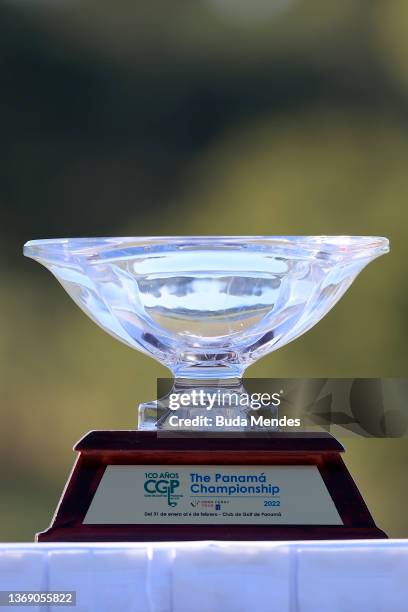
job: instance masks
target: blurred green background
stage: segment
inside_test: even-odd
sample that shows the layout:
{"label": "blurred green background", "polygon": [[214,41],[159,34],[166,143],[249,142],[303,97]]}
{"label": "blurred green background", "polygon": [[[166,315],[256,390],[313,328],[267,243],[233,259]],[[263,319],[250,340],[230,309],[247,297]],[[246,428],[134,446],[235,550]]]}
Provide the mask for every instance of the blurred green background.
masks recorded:
{"label": "blurred green background", "polygon": [[[110,235],[211,234],[360,234],[388,236],[391,240],[392,252],[369,266],[333,311],[309,333],[249,368],[248,376],[317,377],[402,376],[407,375],[408,295],[406,264],[408,257],[408,3],[404,0],[344,0],[335,3],[324,0],[160,0],[148,3],[137,2],[18,0],[0,3],[0,175],[1,235],[0,334],[1,401],[0,414],[0,540],[32,540],[35,532],[47,527],[74,459],[72,444],[90,429],[135,427],[137,403],[154,397],[157,377],[168,374],[159,364],[115,341],[85,317],[46,270],[22,256],[22,243],[33,238]],[[347,462],[378,524],[393,537],[408,537],[407,441],[366,439],[345,439]]]}

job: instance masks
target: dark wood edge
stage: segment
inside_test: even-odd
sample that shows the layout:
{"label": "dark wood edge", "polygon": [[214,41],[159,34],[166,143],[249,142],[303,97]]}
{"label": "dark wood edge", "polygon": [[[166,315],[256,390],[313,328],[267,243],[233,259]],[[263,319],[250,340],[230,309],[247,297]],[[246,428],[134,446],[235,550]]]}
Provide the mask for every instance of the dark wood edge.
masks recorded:
{"label": "dark wood edge", "polygon": [[154,449],[159,450],[178,450],[182,451],[191,450],[204,450],[208,451],[242,449],[251,450],[288,451],[298,452],[303,451],[334,452],[343,452],[345,447],[328,432],[284,432],[274,433],[252,432],[245,433],[215,432],[189,432],[181,433],[129,430],[121,431],[117,430],[107,431],[94,430],[89,432],[75,445],[74,450],[81,452],[111,450],[125,451]]}
{"label": "dark wood edge", "polygon": [[351,475],[339,454],[333,454],[329,456],[321,456],[319,461],[316,464],[329,493],[345,526],[348,527],[377,528],[367,506]]}
{"label": "dark wood edge", "polygon": [[88,525],[80,525],[75,527],[65,528],[53,527],[36,535],[36,542],[134,542],[220,540],[229,541],[251,541],[334,540],[387,539],[387,535],[377,527],[360,528],[339,526],[278,526],[204,525],[199,526],[199,537],[197,526],[194,530],[182,525],[123,525],[119,526],[105,525],[92,526]]}
{"label": "dark wood edge", "polygon": [[63,494],[53,519],[52,525],[63,527],[81,524],[88,509],[105,471],[107,464],[98,457],[89,456],[85,456],[81,454],[78,458]]}

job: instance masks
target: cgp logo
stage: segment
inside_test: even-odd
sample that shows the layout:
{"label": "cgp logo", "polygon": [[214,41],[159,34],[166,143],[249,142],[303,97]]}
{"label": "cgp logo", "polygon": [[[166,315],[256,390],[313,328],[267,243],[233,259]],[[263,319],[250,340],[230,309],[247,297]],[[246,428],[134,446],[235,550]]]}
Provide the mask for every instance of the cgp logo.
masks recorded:
{"label": "cgp logo", "polygon": [[176,489],[180,486],[179,476],[178,473],[157,473],[153,472],[144,474],[146,479],[144,485],[145,497],[166,497],[168,506],[173,507],[177,505],[177,499],[182,496],[176,493]]}

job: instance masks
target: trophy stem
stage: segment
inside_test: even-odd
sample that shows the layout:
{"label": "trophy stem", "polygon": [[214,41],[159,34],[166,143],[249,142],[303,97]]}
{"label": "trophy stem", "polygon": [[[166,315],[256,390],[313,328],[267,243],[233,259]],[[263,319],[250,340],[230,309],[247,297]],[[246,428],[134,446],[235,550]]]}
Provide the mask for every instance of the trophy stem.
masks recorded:
{"label": "trophy stem", "polygon": [[181,392],[184,390],[188,391],[189,389],[200,388],[222,389],[243,388],[242,376],[219,377],[201,378],[195,378],[178,376],[174,378],[173,391]]}
{"label": "trophy stem", "polygon": [[243,364],[236,362],[237,358],[236,354],[232,355],[228,353],[227,355],[207,355],[207,359],[204,363],[199,361],[200,356],[196,356],[198,360],[193,364],[186,362],[179,363],[176,367],[173,368],[173,373],[176,380],[192,381],[194,383],[201,381],[212,381],[214,385],[224,380],[241,379],[243,375],[245,368]]}

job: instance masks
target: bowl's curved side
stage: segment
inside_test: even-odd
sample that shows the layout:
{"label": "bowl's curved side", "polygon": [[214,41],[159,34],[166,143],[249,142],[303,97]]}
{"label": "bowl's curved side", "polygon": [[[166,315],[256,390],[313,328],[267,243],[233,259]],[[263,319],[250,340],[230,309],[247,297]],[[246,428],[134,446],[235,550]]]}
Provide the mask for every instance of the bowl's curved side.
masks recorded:
{"label": "bowl's curved side", "polygon": [[169,355],[159,350],[150,347],[149,342],[138,341],[137,335],[129,333],[113,311],[109,300],[104,299],[104,291],[101,291],[101,286],[96,282],[95,275],[87,269],[86,260],[73,257],[71,253],[69,257],[60,252],[56,258],[54,251],[48,259],[43,258],[44,253],[25,244],[24,255],[33,259],[49,270],[58,281],[81,310],[97,325],[115,338],[131,348],[136,349],[157,360],[164,365],[168,366],[171,360]]}
{"label": "bowl's curved side", "polygon": [[315,288],[297,319],[288,327],[279,326],[270,332],[271,337],[253,347],[248,347],[248,360],[253,363],[269,353],[276,350],[298,338],[312,328],[333,308],[346,292],[358,275],[373,259],[354,261],[345,266],[333,268]]}

